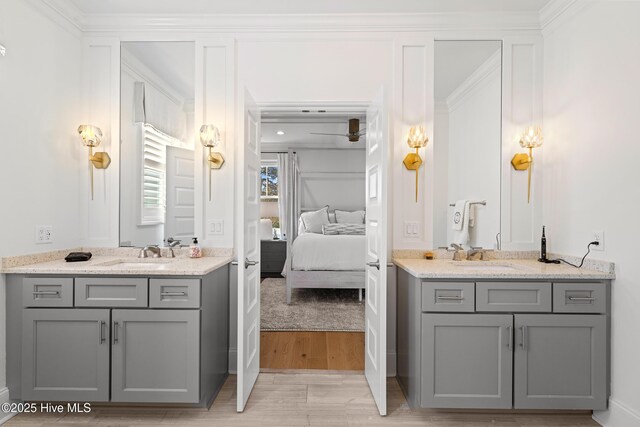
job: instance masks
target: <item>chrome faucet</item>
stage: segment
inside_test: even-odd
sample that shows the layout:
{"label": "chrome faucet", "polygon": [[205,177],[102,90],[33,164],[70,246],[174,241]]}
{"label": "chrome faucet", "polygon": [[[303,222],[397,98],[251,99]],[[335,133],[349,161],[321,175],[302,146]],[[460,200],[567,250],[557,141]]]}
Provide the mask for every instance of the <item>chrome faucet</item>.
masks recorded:
{"label": "chrome faucet", "polygon": [[160,258],[161,256],[161,251],[158,245],[147,245],[140,251],[139,258],[146,258],[148,257],[147,252],[148,251],[152,253],[152,257],[155,258]]}
{"label": "chrome faucet", "polygon": [[486,258],[486,251],[481,247],[471,247],[471,249],[467,252],[467,256],[468,260],[485,260]]}
{"label": "chrome faucet", "polygon": [[450,247],[452,247],[454,251],[453,258],[454,261],[462,261],[467,259],[467,253],[461,245],[455,243],[451,243]]}
{"label": "chrome faucet", "polygon": [[181,242],[181,240],[177,240],[171,237],[167,239],[167,243],[169,248],[169,252],[168,257],[173,258],[175,258],[174,248],[180,246]]}

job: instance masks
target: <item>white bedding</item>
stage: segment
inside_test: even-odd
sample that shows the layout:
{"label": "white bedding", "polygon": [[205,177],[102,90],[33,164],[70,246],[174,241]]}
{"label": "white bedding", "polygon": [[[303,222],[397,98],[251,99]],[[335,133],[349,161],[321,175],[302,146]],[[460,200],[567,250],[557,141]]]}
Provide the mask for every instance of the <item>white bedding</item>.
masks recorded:
{"label": "white bedding", "polygon": [[293,270],[332,270],[336,271],[355,270],[363,271],[365,268],[366,256],[366,235],[327,235],[311,233],[305,233],[297,237],[292,245],[292,266]]}

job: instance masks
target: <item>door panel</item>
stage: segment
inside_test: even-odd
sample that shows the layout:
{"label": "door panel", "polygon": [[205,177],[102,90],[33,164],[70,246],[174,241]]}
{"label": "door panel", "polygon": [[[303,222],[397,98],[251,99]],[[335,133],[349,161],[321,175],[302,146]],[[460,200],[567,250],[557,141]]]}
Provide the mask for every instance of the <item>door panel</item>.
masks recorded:
{"label": "door panel", "polygon": [[109,400],[109,309],[25,309],[23,313],[23,372],[22,399],[27,400],[104,402]]}
{"label": "door panel", "polygon": [[606,353],[606,315],[571,315],[515,315],[516,344],[514,358],[515,369],[514,408],[551,409],[606,409],[606,372],[607,368]]}
{"label": "door panel", "polygon": [[164,232],[165,239],[172,237],[187,244],[195,233],[195,200],[194,151],[177,147],[167,146],[166,169],[166,179],[167,183],[166,194],[166,216]]}
{"label": "door panel", "polygon": [[433,408],[512,408],[512,349],[513,317],[509,314],[500,315],[466,314],[422,314],[421,407]]}
{"label": "door panel", "polygon": [[238,376],[237,411],[243,411],[259,372],[260,336],[260,268],[258,264],[260,257],[259,225],[260,217],[260,111],[250,94],[245,90],[241,102],[242,125],[239,130],[238,163],[240,167],[238,173],[238,180],[240,191],[238,206],[238,334],[237,370]]}
{"label": "door panel", "polygon": [[200,360],[199,356],[200,314],[199,310],[113,310],[112,317],[113,336],[112,351],[112,402],[164,402],[199,403],[199,384]]}
{"label": "door panel", "polygon": [[365,327],[365,374],[380,414],[385,416],[387,411],[386,398],[386,333],[387,311],[387,211],[387,144],[388,134],[387,123],[388,119],[384,107],[383,91],[381,91],[367,110],[366,157],[366,243],[367,253],[366,284]]}

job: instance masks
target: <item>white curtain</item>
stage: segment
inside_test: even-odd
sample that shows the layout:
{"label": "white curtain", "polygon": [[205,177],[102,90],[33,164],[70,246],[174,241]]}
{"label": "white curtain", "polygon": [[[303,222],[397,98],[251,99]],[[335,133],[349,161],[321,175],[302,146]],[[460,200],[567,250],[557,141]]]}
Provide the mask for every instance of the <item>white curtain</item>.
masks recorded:
{"label": "white curtain", "polygon": [[288,153],[277,153],[278,163],[278,199],[279,221],[282,239],[286,239],[288,238],[287,234],[289,218],[288,206],[289,178],[289,164]]}

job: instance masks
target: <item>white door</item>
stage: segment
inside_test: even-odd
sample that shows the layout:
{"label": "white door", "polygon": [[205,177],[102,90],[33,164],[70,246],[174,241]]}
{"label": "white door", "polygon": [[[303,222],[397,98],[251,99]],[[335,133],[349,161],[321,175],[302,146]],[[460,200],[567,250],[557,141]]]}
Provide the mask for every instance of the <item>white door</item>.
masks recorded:
{"label": "white door", "polygon": [[167,146],[166,151],[166,202],[165,239],[172,237],[183,242],[181,244],[189,244],[194,236],[195,222],[194,187],[195,183],[194,168],[194,151],[177,147]]}
{"label": "white door", "polygon": [[365,374],[380,414],[385,416],[387,411],[386,394],[386,335],[387,313],[387,200],[387,146],[388,137],[387,120],[382,90],[367,109],[366,158],[366,231],[367,253],[365,318]]}
{"label": "white door", "polygon": [[260,112],[249,92],[245,90],[239,101],[241,105],[239,111],[241,123],[238,127],[238,187],[239,191],[238,206],[238,238],[237,242],[238,252],[238,304],[237,379],[237,411],[243,411],[259,373],[260,339],[260,269],[257,264],[260,258],[259,224],[260,214]]}

